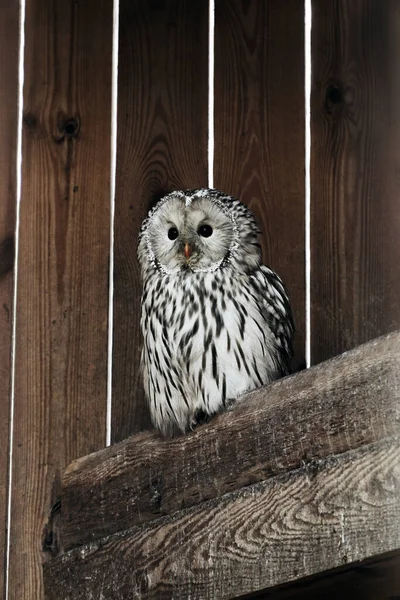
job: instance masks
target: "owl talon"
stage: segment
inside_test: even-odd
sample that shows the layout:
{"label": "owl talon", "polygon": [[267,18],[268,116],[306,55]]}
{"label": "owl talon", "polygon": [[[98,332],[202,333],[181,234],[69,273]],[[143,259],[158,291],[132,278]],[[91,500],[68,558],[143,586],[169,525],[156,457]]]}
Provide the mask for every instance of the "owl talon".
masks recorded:
{"label": "owl talon", "polygon": [[237,403],[237,399],[235,398],[230,398],[232,399],[227,399],[225,403],[225,408],[227,411],[231,411],[235,407]]}
{"label": "owl talon", "polygon": [[194,414],[191,421],[189,426],[191,431],[193,431],[197,426],[202,425],[207,423],[211,420],[211,416],[201,409],[197,409]]}

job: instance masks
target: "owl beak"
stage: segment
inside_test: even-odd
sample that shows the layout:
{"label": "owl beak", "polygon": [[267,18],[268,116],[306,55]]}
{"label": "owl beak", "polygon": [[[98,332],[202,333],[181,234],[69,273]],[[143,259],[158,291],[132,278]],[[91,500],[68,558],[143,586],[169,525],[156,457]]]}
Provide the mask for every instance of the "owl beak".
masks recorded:
{"label": "owl beak", "polygon": [[184,247],[184,254],[186,259],[188,260],[190,258],[192,251],[191,247],[187,242]]}

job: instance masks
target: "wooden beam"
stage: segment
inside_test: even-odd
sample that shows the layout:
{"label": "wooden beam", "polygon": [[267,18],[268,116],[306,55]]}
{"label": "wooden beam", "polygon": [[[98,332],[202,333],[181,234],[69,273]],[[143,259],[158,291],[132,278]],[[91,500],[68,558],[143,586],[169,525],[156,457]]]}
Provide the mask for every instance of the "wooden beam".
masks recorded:
{"label": "wooden beam", "polygon": [[319,572],[400,548],[400,447],[399,438],[393,438],[320,461],[315,461],[296,470],[155,521],[73,550],[45,566],[46,600],[75,600],[93,598],[120,600],[131,598],[146,600],[180,599],[205,600],[231,598]]}
{"label": "wooden beam", "polygon": [[232,411],[222,414],[207,425],[186,436],[164,441],[156,433],[142,433],[113,446],[72,463],[63,477],[62,506],[62,540],[67,549],[222,495],[313,461],[344,452],[400,433],[400,332],[395,332],[366,344],[324,363],[248,394]]}
{"label": "wooden beam", "polygon": [[382,554],[363,561],[354,563],[315,575],[256,592],[249,595],[241,596],[236,600],[322,600],[366,600],[398,600],[400,587],[400,550]]}

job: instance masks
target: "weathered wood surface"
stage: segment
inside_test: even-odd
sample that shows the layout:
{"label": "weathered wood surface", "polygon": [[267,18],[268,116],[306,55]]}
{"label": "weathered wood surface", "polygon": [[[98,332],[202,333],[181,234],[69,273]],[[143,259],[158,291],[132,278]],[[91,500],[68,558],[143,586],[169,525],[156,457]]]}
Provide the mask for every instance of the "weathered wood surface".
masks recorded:
{"label": "weathered wood surface", "polygon": [[50,508],[60,491],[60,475],[71,460],[105,446],[106,411],[108,294],[110,125],[112,26],[112,0],[88,0],[84,2],[57,0],[28,0],[26,4],[22,184],[17,311],[14,442],[12,473],[11,536],[9,600],[42,599],[42,548],[52,548],[55,540],[46,535],[45,526]]}
{"label": "weathered wood surface", "polygon": [[324,2],[313,0],[312,5],[312,122],[311,239],[312,262],[311,267],[311,357],[313,363],[329,358],[368,340],[400,327],[400,261],[394,257],[400,257],[400,213],[399,209],[400,131],[400,79],[398,73],[400,58],[400,3],[396,0],[331,0]]}
{"label": "weathered wood surface", "polygon": [[145,525],[139,526],[70,552],[45,566],[47,600],[75,600],[93,598],[121,600],[131,597],[147,600],[178,599],[208,600],[230,598],[400,548],[400,439],[392,438],[320,461],[316,461],[299,469]]}
{"label": "weathered wood surface", "polygon": [[296,324],[295,351],[297,366],[304,361],[305,314],[304,259],[304,232],[305,208],[304,189],[304,4],[296,0],[270,0],[266,2],[244,2],[240,0],[218,0],[215,4],[215,155],[214,186],[239,197],[253,210],[262,231],[263,260],[278,272],[287,285],[293,307]]}
{"label": "weathered wood surface", "polygon": [[136,255],[137,238],[141,223],[156,197],[174,189],[207,187],[207,174],[208,3],[170,0],[163,2],[150,2],[146,0],[120,0],[120,30],[118,96],[118,128],[115,218],[114,307],[112,409],[112,440],[119,441],[150,426],[150,419],[141,384],[139,368],[141,337],[139,328],[141,286],[139,266]]}
{"label": "weathered wood surface", "polygon": [[[0,412],[1,416],[0,421],[0,565],[4,565],[7,526],[6,519],[7,512],[9,429],[11,373],[11,351],[13,312],[14,250],[14,241],[16,206],[16,153],[18,102],[18,57],[19,39],[18,28],[19,0],[0,0],[0,168]],[[0,567],[0,597],[3,597],[5,570]]]}
{"label": "weathered wood surface", "polygon": [[216,418],[209,424],[184,437],[166,440],[153,433],[142,433],[114,446],[72,463],[63,476],[62,509],[62,539],[66,549],[103,536],[204,501],[298,467],[305,462],[340,453],[400,432],[400,332],[380,338],[334,359],[250,393],[235,409]]}
{"label": "weathered wood surface", "polygon": [[358,562],[350,566],[342,567],[296,581],[277,586],[249,595],[241,596],[239,600],[253,600],[257,599],[270,600],[379,600],[398,600],[400,593],[400,550],[376,556],[363,562]]}

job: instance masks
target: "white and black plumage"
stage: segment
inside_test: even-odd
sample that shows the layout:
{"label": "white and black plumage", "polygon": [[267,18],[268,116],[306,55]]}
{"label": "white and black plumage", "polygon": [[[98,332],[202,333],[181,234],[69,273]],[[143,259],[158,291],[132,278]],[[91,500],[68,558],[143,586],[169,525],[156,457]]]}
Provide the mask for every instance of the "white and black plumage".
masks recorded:
{"label": "white and black plumage", "polygon": [[165,435],[186,431],[220,411],[246,391],[253,389],[289,373],[292,350],[293,320],[287,293],[281,280],[272,270],[262,264],[258,228],[250,210],[238,200],[213,189],[175,191],[159,201],[143,223],[139,237],[138,254],[142,275],[143,289],[141,309],[141,328],[143,336],[142,365],[145,391],[154,425]]}

